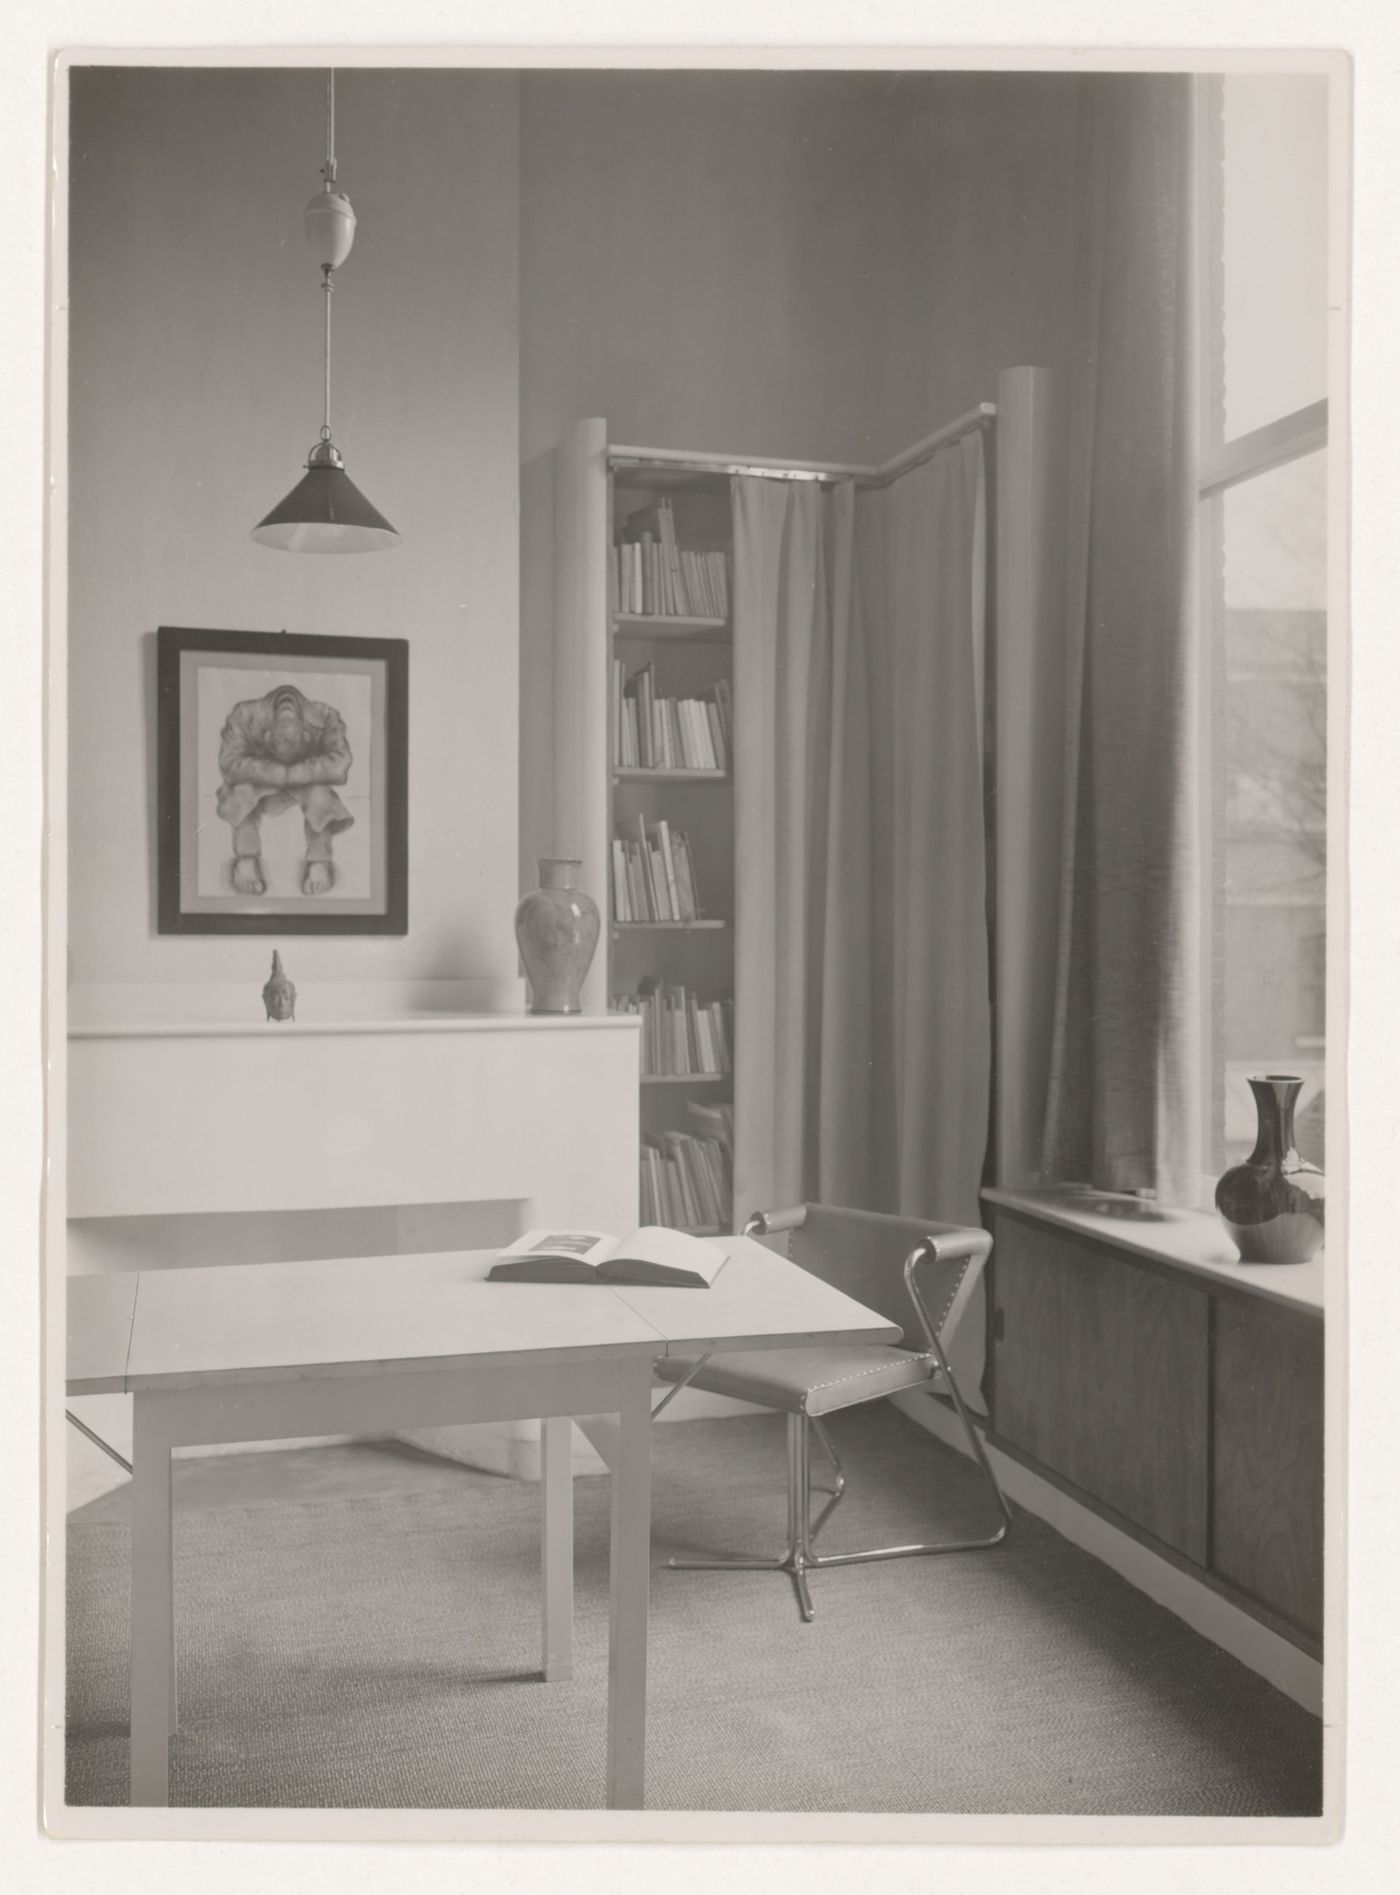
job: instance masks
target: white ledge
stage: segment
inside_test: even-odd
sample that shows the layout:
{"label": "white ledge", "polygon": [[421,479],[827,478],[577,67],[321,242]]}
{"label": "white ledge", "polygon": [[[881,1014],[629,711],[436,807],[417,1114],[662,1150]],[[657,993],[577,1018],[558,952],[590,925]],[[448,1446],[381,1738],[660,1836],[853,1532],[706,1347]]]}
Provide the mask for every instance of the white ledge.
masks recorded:
{"label": "white ledge", "polygon": [[1323,1251],[1304,1264],[1244,1264],[1218,1218],[1205,1212],[1171,1209],[1117,1194],[1066,1186],[1019,1190],[987,1188],[980,1194],[986,1203],[1087,1236],[1101,1243],[1215,1284],[1224,1285],[1274,1304],[1320,1316],[1325,1307],[1325,1264]]}
{"label": "white ledge", "polygon": [[517,978],[336,980],[308,978],[297,982],[296,1021],[268,1022],[261,997],[262,980],[129,983],[75,983],[66,994],[66,1033],[68,1040],[157,1039],[495,1032],[516,1031],[584,1030],[636,1021],[636,1017],[595,1012],[572,1015],[532,1015],[525,1010],[525,983]]}
{"label": "white ledge", "polygon": [[272,1040],[307,1037],[398,1034],[423,1034],[614,1029],[640,1031],[640,1016],[609,1013],[583,1013],[572,1015],[537,1015],[522,1013],[428,1014],[324,1020],[308,1019],[278,1022],[268,1020],[124,1022],[69,1024],[68,1039],[75,1040],[263,1037]]}

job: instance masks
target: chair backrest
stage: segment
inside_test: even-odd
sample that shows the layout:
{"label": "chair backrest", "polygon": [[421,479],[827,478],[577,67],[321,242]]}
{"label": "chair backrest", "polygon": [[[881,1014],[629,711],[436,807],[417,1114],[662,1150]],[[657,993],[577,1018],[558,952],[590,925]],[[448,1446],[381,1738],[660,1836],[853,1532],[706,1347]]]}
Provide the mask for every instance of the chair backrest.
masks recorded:
{"label": "chair backrest", "polygon": [[[802,1223],[787,1234],[789,1259],[904,1329],[904,1346],[922,1352],[925,1341],[904,1280],[904,1263],[913,1247],[925,1236],[983,1236],[961,1227],[933,1221],[809,1203],[803,1208]],[[985,1262],[985,1250],[969,1259],[965,1254],[919,1267],[921,1289],[945,1352]]]}

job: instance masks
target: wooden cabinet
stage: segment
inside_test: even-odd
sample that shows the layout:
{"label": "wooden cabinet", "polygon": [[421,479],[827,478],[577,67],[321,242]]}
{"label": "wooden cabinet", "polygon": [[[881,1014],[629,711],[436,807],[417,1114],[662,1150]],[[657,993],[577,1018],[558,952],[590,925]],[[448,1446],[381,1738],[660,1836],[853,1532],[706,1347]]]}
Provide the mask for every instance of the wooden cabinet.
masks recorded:
{"label": "wooden cabinet", "polygon": [[1315,1649],[1322,1623],[1322,1323],[1316,1315],[1263,1302],[1241,1287],[1216,1285],[1079,1234],[998,1208],[993,1214],[991,1413],[994,1440],[1096,1510],[1175,1559],[1307,1649]]}
{"label": "wooden cabinet", "polygon": [[1207,1553],[1208,1298],[1200,1291],[1094,1253],[1074,1239],[1001,1216],[997,1217],[995,1415],[997,1431],[1033,1458],[1166,1544],[1202,1563]]}
{"label": "wooden cabinet", "polygon": [[1212,1515],[1213,1570],[1305,1629],[1319,1628],[1322,1614],[1323,1370],[1322,1331],[1267,1307],[1220,1301],[1216,1311],[1214,1362],[1214,1472]]}

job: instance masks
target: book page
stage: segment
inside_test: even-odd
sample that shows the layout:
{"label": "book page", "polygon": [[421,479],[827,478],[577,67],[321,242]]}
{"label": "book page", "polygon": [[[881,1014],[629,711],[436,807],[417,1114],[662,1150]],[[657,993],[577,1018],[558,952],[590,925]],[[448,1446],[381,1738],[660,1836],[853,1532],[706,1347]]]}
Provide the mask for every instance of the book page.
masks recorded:
{"label": "book page", "polygon": [[621,1264],[643,1263],[674,1269],[694,1271],[709,1282],[726,1260],[728,1253],[725,1246],[664,1227],[649,1226],[641,1228],[615,1245],[612,1261]]}
{"label": "book page", "polygon": [[608,1233],[581,1230],[567,1231],[534,1229],[527,1232],[499,1253],[497,1262],[527,1259],[557,1258],[596,1266],[614,1254],[614,1238]]}

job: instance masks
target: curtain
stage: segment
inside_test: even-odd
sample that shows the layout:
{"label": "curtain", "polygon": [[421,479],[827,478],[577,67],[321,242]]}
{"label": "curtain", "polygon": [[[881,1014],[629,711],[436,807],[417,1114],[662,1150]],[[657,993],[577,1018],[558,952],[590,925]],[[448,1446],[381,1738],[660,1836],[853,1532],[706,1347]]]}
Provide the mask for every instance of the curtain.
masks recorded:
{"label": "curtain", "polygon": [[1113,75],[1084,81],[1078,157],[1075,360],[1071,383],[1066,791],[1055,1014],[1043,1160],[1045,1176],[1191,1202],[1199,1155],[1196,809],[1192,552],[1195,505],[1191,91],[1186,77]]}
{"label": "curtain", "polygon": [[869,662],[871,765],[869,926],[876,1002],[873,1011],[873,1208],[977,1225],[988,1124],[991,1050],[982,733],[984,518],[983,450],[979,433],[941,451],[886,489],[860,494],[856,504],[862,638]]}
{"label": "curtain", "polygon": [[[940,453],[883,491],[741,476],[734,481],[736,861],[736,1002],[746,1054],[736,1073],[736,1209],[742,1218],[757,1209],[811,1200],[977,1225],[991,1077],[981,733],[985,524],[983,449],[976,435]],[[970,1394],[981,1377],[981,1307],[964,1320],[954,1358]]]}
{"label": "curtain", "polygon": [[[852,653],[854,511],[849,482],[825,493],[817,484],[738,476],[734,483],[734,554],[736,846],[736,1004],[746,1053],[736,1070],[735,1208],[737,1216],[811,1199],[863,1205],[868,1194],[868,1130],[823,1168],[822,1145],[839,1144],[848,1121],[868,1116],[870,1008],[869,864],[858,843],[868,831],[869,773],[864,671]],[[824,1082],[855,1087],[839,1109],[823,1106]]]}

